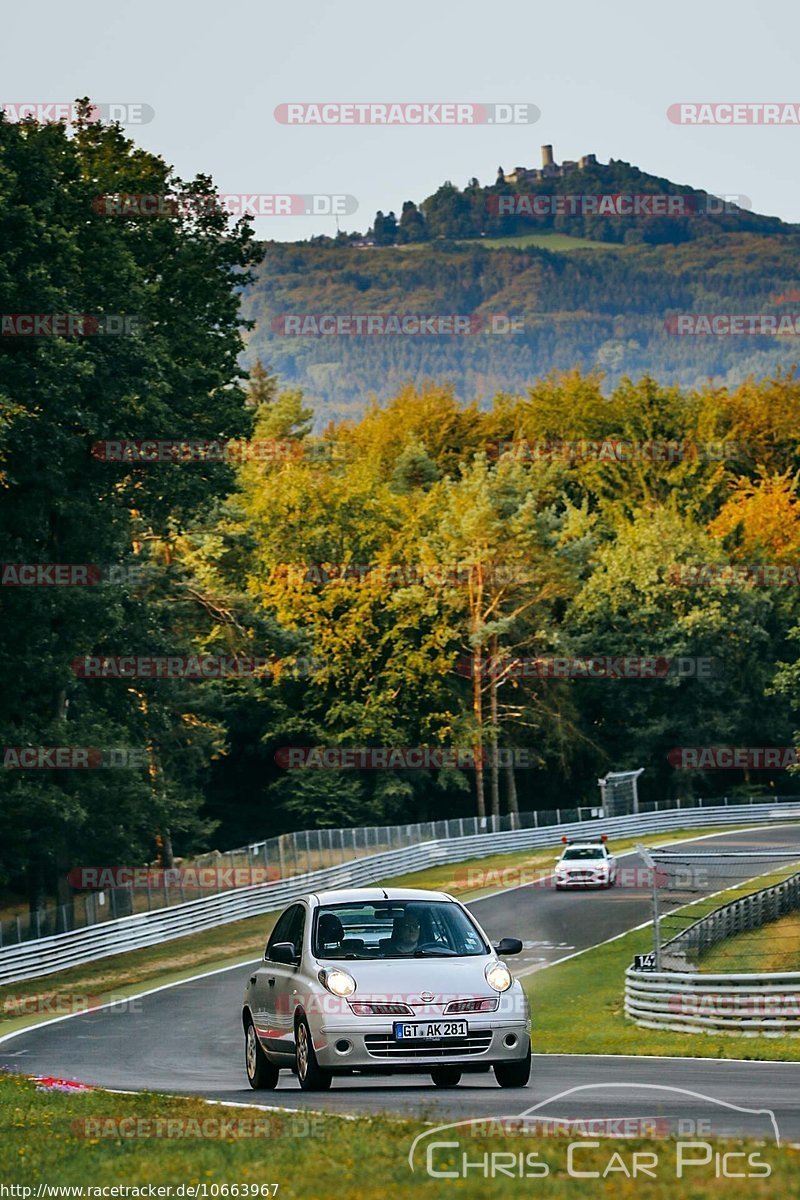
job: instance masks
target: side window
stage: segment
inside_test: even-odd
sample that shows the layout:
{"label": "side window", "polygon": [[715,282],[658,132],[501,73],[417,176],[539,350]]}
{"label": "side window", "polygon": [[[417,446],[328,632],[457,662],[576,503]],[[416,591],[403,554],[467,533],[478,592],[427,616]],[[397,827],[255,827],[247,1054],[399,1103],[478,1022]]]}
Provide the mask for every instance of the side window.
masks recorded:
{"label": "side window", "polygon": [[269,938],[265,952],[265,958],[269,960],[272,947],[277,943],[292,940],[288,935],[297,906],[292,906],[283,913],[279,918]]}
{"label": "side window", "polygon": [[265,953],[265,959],[270,959],[272,946],[281,942],[292,942],[299,951],[301,947],[305,921],[305,908],[301,905],[294,905],[283,913],[276,924],[268,941]]}
{"label": "side window", "polygon": [[297,905],[291,910],[292,914],[292,921],[285,940],[293,943],[298,954],[302,954],[302,950],[305,921],[305,908],[301,905]]}

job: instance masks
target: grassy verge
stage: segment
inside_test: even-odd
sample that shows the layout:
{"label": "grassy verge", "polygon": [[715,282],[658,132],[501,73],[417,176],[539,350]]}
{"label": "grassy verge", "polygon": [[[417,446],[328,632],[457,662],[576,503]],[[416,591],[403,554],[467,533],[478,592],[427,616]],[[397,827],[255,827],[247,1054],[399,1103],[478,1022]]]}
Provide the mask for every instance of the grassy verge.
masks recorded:
{"label": "grassy verge", "polygon": [[478,244],[485,247],[497,249],[539,247],[552,251],[567,251],[587,249],[597,250],[622,249],[620,244],[604,242],[547,231],[537,233],[514,235],[503,237],[489,237],[464,241],[459,244]]}
{"label": "grassy verge", "polygon": [[800,971],[800,913],[793,913],[756,930],[740,934],[713,948],[703,956],[700,962],[701,971],[709,973],[732,973]]}
{"label": "grassy verge", "polygon": [[[259,958],[277,915],[268,913],[140,950],[109,957],[48,976],[0,988],[0,1036],[58,1015],[131,996],[137,992],[190,978],[195,974]],[[472,899],[525,882],[553,867],[557,852],[555,843],[552,848],[488,856],[455,864],[444,864],[383,881],[388,885],[429,888],[446,891],[463,899]],[[614,850],[620,854],[640,841],[651,845],[722,831],[705,827],[669,835],[661,834],[615,841]]]}
{"label": "grassy verge", "polygon": [[[506,1152],[505,1171],[489,1177],[474,1168],[461,1178],[433,1178],[426,1173],[424,1148],[416,1155],[413,1175],[407,1160],[412,1141],[424,1128],[422,1122],[378,1117],[344,1121],[336,1117],[207,1105],[198,1100],[152,1095],[126,1096],[99,1091],[71,1094],[38,1091],[24,1078],[0,1077],[0,1182],[35,1189],[40,1183],[87,1188],[120,1185],[147,1189],[147,1185],[208,1185],[237,1185],[236,1195],[274,1195],[267,1185],[278,1184],[278,1200],[312,1197],[316,1200],[407,1200],[411,1196],[456,1196],[471,1200],[507,1196],[516,1183],[520,1195],[534,1191],[537,1197],[596,1197],[614,1192],[625,1197],[641,1193],[641,1182],[624,1177],[618,1162],[631,1167],[635,1150],[657,1154],[656,1178],[647,1181],[645,1194],[655,1200],[690,1196],[695,1200],[716,1200],[724,1189],[725,1197],[755,1199],[794,1194],[800,1157],[795,1149],[753,1142],[724,1142],[724,1150],[746,1150],[771,1168],[769,1177],[717,1180],[713,1159],[707,1166],[689,1169],[690,1179],[676,1180],[676,1143],[670,1139],[596,1139],[580,1151],[573,1169],[598,1172],[598,1178],[576,1178],[567,1172],[567,1140],[552,1138],[471,1137],[461,1130],[447,1130],[442,1137],[458,1146],[437,1151],[432,1161],[435,1170],[463,1172],[463,1154],[472,1163],[493,1152]],[[507,1170],[528,1152],[549,1171],[533,1183]],[[603,1182],[602,1176],[614,1154],[616,1165]]]}
{"label": "grassy verge", "polygon": [[531,1000],[534,1051],[546,1054],[600,1054],[713,1057],[717,1058],[788,1061],[800,1061],[800,1038],[746,1038],[715,1033],[684,1034],[672,1031],[640,1028],[624,1016],[624,973],[636,954],[652,950],[652,930],[647,928],[626,934],[620,938],[525,978],[523,984]]}

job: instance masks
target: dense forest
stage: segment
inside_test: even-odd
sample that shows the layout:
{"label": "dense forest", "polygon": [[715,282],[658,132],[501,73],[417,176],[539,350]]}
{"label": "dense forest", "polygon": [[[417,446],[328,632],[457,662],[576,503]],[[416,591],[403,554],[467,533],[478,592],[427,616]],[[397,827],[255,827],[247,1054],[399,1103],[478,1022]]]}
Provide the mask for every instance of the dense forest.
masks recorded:
{"label": "dense forest", "polygon": [[[751,375],[761,376],[791,365],[798,357],[798,334],[677,335],[671,318],[678,314],[798,314],[800,234],[725,232],[673,245],[639,245],[552,252],[542,247],[490,248],[474,243],[434,243],[419,247],[370,247],[270,243],[243,300],[243,313],[256,324],[247,341],[247,362],[263,359],[290,385],[301,387],[315,410],[318,430],[327,419],[363,415],[372,397],[384,402],[408,381],[422,387],[429,380],[451,384],[459,396],[488,405],[497,392],[524,390],[531,381],[555,370],[603,371],[605,395],[627,375],[649,374],[663,383],[692,388],[711,382],[717,386],[735,386]],[[309,332],[296,334],[285,318],[322,314],[458,314],[473,318],[469,333],[426,336],[376,335],[332,336],[318,333],[312,319]]]}
{"label": "dense forest", "polygon": [[[750,307],[791,282],[791,237],[730,233],[672,247],[631,247],[584,256],[460,249],[419,252],[283,246],[257,247],[247,222],[233,224],[210,202],[200,213],[107,219],[92,206],[99,191],[213,195],[210,179],[183,181],[112,127],[12,125],[0,120],[0,307],[4,313],[135,314],[128,336],[4,336],[0,356],[0,646],[6,682],[0,706],[5,765],[0,778],[0,885],[36,898],[53,893],[74,864],[146,861],[236,844],[295,828],[355,825],[592,802],[604,770],[643,766],[642,793],[651,797],[795,791],[786,769],[713,769],[676,760],[676,747],[785,747],[793,742],[800,688],[797,564],[800,559],[800,381],[761,351],[765,370],[737,385],[672,386],[639,369],[627,333],[655,310],[654,290],[671,310],[735,296]],[[356,294],[380,309],[500,310],[537,316],[541,358],[515,357],[513,337],[492,336],[493,363],[526,382],[494,391],[460,368],[459,394],[446,382],[458,360],[442,360],[436,381],[416,382],[399,351],[385,380],[386,403],[369,403],[368,375],[381,372],[391,339],[374,339],[375,361],[353,357],[345,370],[360,411],[336,421],[301,390],[278,352],[244,372],[240,306],[259,322],[248,343],[252,357],[281,304],[345,312]],[[292,749],[407,749],[470,750],[476,765],[292,768]],[[577,327],[606,331],[621,351],[609,375],[572,369],[579,356],[558,340],[548,294]],[[106,769],[70,770],[59,759],[25,771],[25,750],[90,747]],[[600,659],[658,662],[646,678],[587,673],[580,665]],[[220,679],[191,667],[210,658],[227,664]],[[737,346],[714,345],[721,372]]]}

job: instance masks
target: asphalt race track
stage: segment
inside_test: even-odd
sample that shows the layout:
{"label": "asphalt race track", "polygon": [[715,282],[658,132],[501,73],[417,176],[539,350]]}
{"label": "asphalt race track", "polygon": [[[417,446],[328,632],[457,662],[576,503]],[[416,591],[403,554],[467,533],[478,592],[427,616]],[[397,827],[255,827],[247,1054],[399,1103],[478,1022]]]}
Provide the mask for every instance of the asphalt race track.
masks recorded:
{"label": "asphalt race track", "polygon": [[[330,1092],[305,1096],[291,1073],[282,1072],[276,1092],[253,1093],[244,1072],[240,1013],[243,988],[252,967],[244,965],[151,993],[129,1004],[57,1021],[5,1038],[0,1044],[0,1069],[66,1078],[111,1088],[195,1094],[222,1101],[347,1114],[386,1111],[443,1122],[514,1115],[535,1109],[535,1116],[577,1120],[595,1117],[663,1117],[710,1121],[708,1131],[721,1134],[748,1132],[773,1138],[770,1116],[747,1110],[771,1110],[783,1141],[800,1141],[800,1063],[785,1063],[608,1056],[537,1056],[528,1089],[498,1089],[491,1074],[466,1075],[456,1090],[434,1089],[428,1075],[370,1079],[358,1077],[335,1079]],[[579,950],[607,940],[650,919],[648,890],[624,887],[598,892],[560,892],[528,885],[473,901],[470,905],[493,940],[505,935],[522,937],[526,951],[512,962],[516,974],[528,974]],[[682,844],[680,849],[705,848],[765,850],[796,847],[800,859],[800,823],[739,832]],[[643,865],[636,854],[621,858],[624,868]],[[704,1038],[697,1035],[698,1056],[703,1054]],[[742,1054],[747,1054],[748,1041],[741,1039]]]}

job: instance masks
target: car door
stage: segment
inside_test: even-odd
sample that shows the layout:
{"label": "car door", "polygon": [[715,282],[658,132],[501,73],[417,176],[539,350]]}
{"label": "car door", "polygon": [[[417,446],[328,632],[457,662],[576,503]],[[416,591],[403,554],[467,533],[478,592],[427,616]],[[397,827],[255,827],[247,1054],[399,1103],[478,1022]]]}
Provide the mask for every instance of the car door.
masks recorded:
{"label": "car door", "polygon": [[258,993],[260,999],[263,995],[263,1012],[264,1020],[261,1033],[263,1046],[270,1054],[294,1057],[294,1018],[297,966],[274,961],[271,956],[272,948],[279,943],[291,942],[301,955],[305,929],[306,911],[303,903],[297,903],[286,910],[277,923],[267,944],[264,963],[259,972]]}

